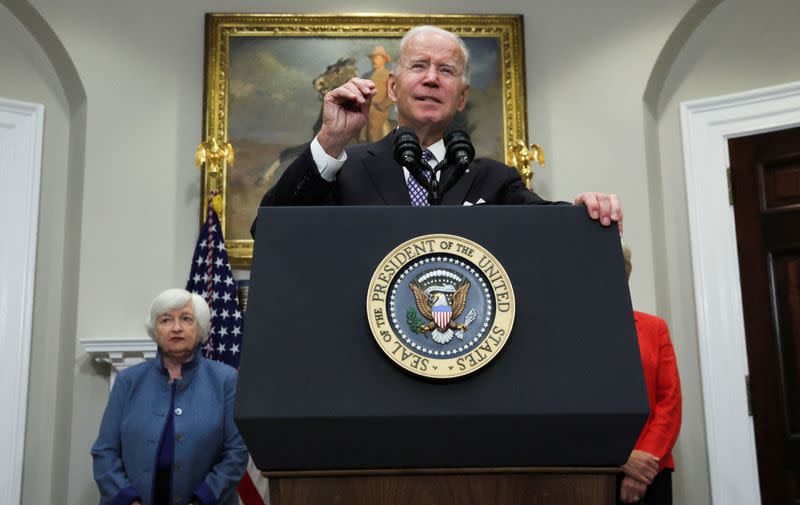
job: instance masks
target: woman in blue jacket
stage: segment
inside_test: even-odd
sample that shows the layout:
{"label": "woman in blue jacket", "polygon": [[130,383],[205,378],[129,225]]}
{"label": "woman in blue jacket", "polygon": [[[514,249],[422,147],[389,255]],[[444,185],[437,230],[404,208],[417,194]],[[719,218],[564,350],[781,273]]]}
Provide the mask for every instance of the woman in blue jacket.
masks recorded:
{"label": "woman in blue jacket", "polygon": [[210,310],[202,297],[180,289],[171,289],[163,292],[153,301],[146,324],[148,332],[159,348],[156,358],[122,371],[116,378],[101,423],[98,437],[91,450],[94,461],[94,476],[101,494],[101,505],[233,505],[238,504],[235,488],[245,471],[248,457],[246,447],[233,420],[233,410],[237,379],[236,370],[224,364],[203,358],[197,348],[208,339],[210,327]]}

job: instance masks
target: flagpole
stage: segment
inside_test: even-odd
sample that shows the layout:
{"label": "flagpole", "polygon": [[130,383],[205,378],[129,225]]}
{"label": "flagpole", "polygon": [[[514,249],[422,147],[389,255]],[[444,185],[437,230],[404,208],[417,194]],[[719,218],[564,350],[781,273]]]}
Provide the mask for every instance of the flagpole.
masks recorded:
{"label": "flagpole", "polygon": [[[198,146],[195,158],[196,164],[201,170],[205,169],[209,191],[203,204],[205,221],[198,237],[186,290],[198,293],[205,298],[212,312],[211,333],[204,349],[205,356],[238,368],[244,325],[243,315],[238,302],[238,294],[227,254],[222,227],[224,202],[221,190],[224,180],[226,167],[233,165],[234,151],[230,143],[219,144],[215,138],[210,137]],[[268,486],[266,480],[257,469],[250,458],[247,470],[237,488],[239,503],[245,505],[263,505],[268,502]]]}

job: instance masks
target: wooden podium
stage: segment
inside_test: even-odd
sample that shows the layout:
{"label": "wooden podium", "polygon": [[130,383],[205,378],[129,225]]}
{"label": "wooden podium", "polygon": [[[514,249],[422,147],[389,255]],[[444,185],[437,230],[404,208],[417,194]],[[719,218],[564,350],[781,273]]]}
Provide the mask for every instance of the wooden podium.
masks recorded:
{"label": "wooden podium", "polygon": [[[542,504],[571,505],[613,505],[618,467],[625,462],[648,416],[648,403],[617,227],[605,228],[590,220],[581,206],[473,207],[289,207],[260,209],[235,412],[236,422],[257,467],[270,478],[271,505]],[[403,370],[386,356],[369,330],[365,308],[371,277],[384,257],[398,245],[427,233],[461,236],[490,251],[508,273],[516,298],[516,317],[507,343],[491,362],[476,373],[450,380],[427,379]]]}
{"label": "wooden podium", "polygon": [[410,504],[445,505],[615,505],[616,468],[545,468],[530,468],[434,469],[412,470],[293,472],[265,472],[269,480],[271,505],[391,505]]}

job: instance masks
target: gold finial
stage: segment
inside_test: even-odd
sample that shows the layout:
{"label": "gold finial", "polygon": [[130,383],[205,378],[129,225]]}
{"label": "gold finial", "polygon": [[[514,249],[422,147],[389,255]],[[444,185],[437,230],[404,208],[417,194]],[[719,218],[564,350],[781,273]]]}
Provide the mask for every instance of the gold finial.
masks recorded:
{"label": "gold finial", "polygon": [[511,165],[516,168],[523,182],[528,189],[532,189],[532,180],[534,175],[534,171],[531,167],[531,162],[535,160],[540,166],[544,166],[545,162],[543,149],[538,144],[533,144],[527,145],[523,139],[509,142],[508,154],[511,161]]}
{"label": "gold finial", "polygon": [[220,180],[223,174],[223,166],[232,166],[234,163],[234,150],[232,145],[228,141],[220,145],[215,137],[210,137],[199,145],[196,152],[195,159],[196,166],[199,168],[205,167],[206,172],[209,176],[211,189],[218,189]]}

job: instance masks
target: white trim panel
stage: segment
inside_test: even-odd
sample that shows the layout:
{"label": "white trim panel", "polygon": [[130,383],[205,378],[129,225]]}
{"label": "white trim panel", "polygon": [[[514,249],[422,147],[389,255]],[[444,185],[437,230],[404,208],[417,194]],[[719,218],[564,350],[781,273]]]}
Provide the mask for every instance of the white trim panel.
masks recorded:
{"label": "white trim panel", "polygon": [[800,82],[743,93],[681,103],[681,117],[693,271],[697,315],[698,335],[712,496],[713,503],[728,505],[749,505],[761,503],[752,418],[748,415],[744,376],[748,373],[733,206],[729,206],[726,173],[729,163],[727,140],[731,138],[787,128],[800,125]]}
{"label": "white trim panel", "polygon": [[0,420],[0,486],[0,503],[20,504],[21,495],[31,338],[41,163],[44,116],[44,105],[0,99],[0,215],[2,219],[2,238],[0,242],[0,351],[0,398],[5,398]]}
{"label": "white trim panel", "polygon": [[117,374],[121,371],[144,361],[155,357],[157,350],[155,342],[151,339],[146,337],[138,338],[99,338],[81,338],[80,341],[86,352],[96,361],[111,364],[110,387],[112,387]]}

